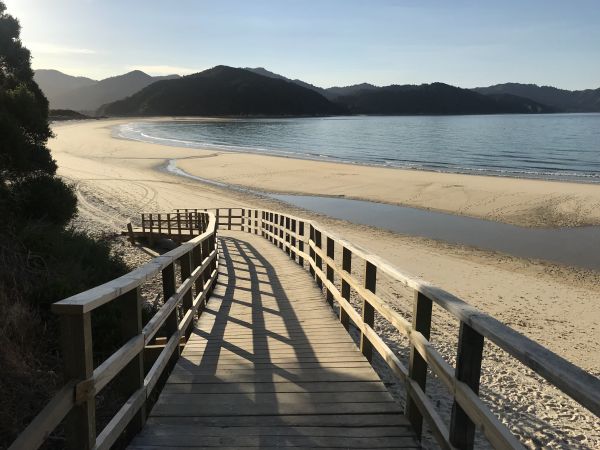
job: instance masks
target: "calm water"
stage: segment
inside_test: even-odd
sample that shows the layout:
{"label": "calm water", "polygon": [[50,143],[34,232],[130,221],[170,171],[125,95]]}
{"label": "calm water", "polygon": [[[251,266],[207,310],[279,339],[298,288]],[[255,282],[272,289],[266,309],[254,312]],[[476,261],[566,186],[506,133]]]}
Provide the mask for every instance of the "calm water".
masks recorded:
{"label": "calm water", "polygon": [[283,119],[226,119],[214,121],[177,121],[156,123],[136,122],[118,127],[114,133],[120,137],[178,146],[261,153],[313,159],[322,159],[355,163],[466,173],[475,173],[536,178],[564,179],[588,182],[600,182],[600,114],[554,114],[548,115],[427,116],[299,118]]}
{"label": "calm water", "polygon": [[414,236],[418,236],[495,251],[526,258],[541,259],[571,266],[600,270],[600,227],[542,228],[527,228],[485,220],[418,209],[342,198],[294,195],[269,194],[271,197],[302,208],[354,223],[368,225]]}

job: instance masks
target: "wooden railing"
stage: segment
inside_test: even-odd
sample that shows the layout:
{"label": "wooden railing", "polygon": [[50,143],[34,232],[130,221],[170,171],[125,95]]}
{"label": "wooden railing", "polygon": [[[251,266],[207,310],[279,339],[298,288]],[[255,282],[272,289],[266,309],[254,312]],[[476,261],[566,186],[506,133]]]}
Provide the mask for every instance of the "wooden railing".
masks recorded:
{"label": "wooden railing", "polygon": [[[600,417],[600,380],[547,349],[453,295],[433,285],[405,274],[388,262],[328,231],[316,222],[275,211],[250,209],[243,209],[232,217],[242,217],[239,226],[230,226],[232,216],[228,209],[220,209],[220,226],[260,234],[285,252],[300,265],[308,269],[330,304],[338,303],[340,320],[347,329],[351,320],[360,332],[360,350],[371,361],[374,350],[379,353],[395,375],[403,381],[406,387],[406,413],[415,431],[420,435],[425,420],[443,449],[473,449],[475,428],[480,429],[494,448],[503,449],[523,448],[521,444],[508,428],[503,425],[478,396],[484,341],[488,339],[511,356],[544,378],[557,388],[596,415]],[[435,303],[459,322],[459,337],[455,367],[450,365],[429,341],[432,321],[432,308]],[[393,310],[383,297],[377,293],[377,280],[382,274],[414,291],[412,323]],[[375,312],[408,338],[410,345],[409,366],[404,365],[374,329]],[[448,428],[425,393],[427,369],[432,371],[447,388],[454,401]],[[359,262],[365,266],[361,281],[352,273],[352,267]],[[361,312],[356,311],[350,302],[352,290],[362,302]],[[334,283],[334,275],[341,279],[340,290]],[[336,246],[342,251],[335,257]]]}
{"label": "wooden railing", "polygon": [[[70,380],[10,448],[36,448],[63,418],[67,418],[67,438],[71,448],[109,448],[130,423],[139,428],[144,421],[146,400],[170,361],[178,352],[180,338],[188,332],[194,315],[202,308],[217,277],[216,229],[237,230],[261,235],[284,251],[297,263],[309,271],[331,305],[337,304],[341,323],[348,329],[351,321],[360,333],[360,350],[371,361],[374,349],[406,387],[406,413],[416,433],[420,436],[424,420],[443,449],[472,449],[476,427],[482,431],[494,448],[505,449],[523,448],[515,436],[503,425],[478,396],[484,339],[489,340],[596,415],[600,417],[600,380],[526,337],[440,288],[405,274],[386,261],[328,231],[316,222],[274,211],[242,208],[220,208],[204,210],[178,210],[172,215],[191,230],[205,230],[200,235],[123,277],[55,304],[53,309],[61,316],[64,344],[65,370]],[[123,332],[129,340],[116,352],[94,369],[92,360],[91,311],[110,302],[116,302],[122,310]],[[125,373],[125,385],[134,392],[105,428],[96,436],[94,414],[94,396],[120,372]],[[433,305],[439,306],[459,322],[459,338],[455,367],[449,364],[429,342]],[[383,275],[414,291],[412,322],[391,308],[382,294],[377,292],[377,279]],[[158,273],[162,274],[165,304],[143,328],[140,316],[140,285]],[[425,392],[427,370],[432,371],[449,390],[454,402],[448,428]],[[375,312],[410,341],[410,356],[408,366],[404,365],[374,329]],[[160,329],[166,330],[167,343],[147,374],[143,370],[143,351]],[[182,237],[171,215],[161,215],[146,223],[144,233],[165,235],[170,222],[172,237]],[[174,266],[177,261],[180,266],[182,282],[177,287]],[[351,304],[352,291],[361,301],[360,313]],[[364,265],[364,274],[360,279],[353,274],[352,266],[357,267]],[[178,317],[179,305],[183,306],[182,317]],[[335,276],[341,281],[339,290],[335,283]],[[143,221],[151,219],[145,214]]]}
{"label": "wooden railing", "polygon": [[[65,420],[66,447],[72,449],[109,449],[127,427],[139,430],[145,421],[147,401],[159,381],[168,370],[171,362],[178,357],[181,339],[189,335],[194,317],[201,312],[217,278],[218,266],[215,216],[210,213],[195,213],[187,219],[175,216],[175,223],[183,223],[198,230],[197,235],[173,250],[158,257],[126,275],[52,305],[52,310],[60,316],[63,359],[67,382],[12,445],[11,449],[37,449],[61,422]],[[125,343],[95,368],[93,355],[92,315],[95,310],[109,304],[120,310],[121,336]],[[100,433],[96,433],[96,395],[119,375],[119,390],[126,391],[128,398]],[[142,322],[142,305],[140,291],[144,284],[155,276],[161,276],[164,304],[144,326]],[[166,345],[146,371],[144,365],[144,353],[159,338]],[[157,232],[159,224],[153,222],[149,229]],[[179,282],[175,276],[179,273]]]}

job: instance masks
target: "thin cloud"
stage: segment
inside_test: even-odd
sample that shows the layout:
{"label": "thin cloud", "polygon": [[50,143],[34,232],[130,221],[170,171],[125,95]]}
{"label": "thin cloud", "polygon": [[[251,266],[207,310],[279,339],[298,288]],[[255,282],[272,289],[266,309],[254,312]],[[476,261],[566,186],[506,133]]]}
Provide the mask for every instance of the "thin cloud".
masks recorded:
{"label": "thin cloud", "polygon": [[200,70],[184,67],[173,66],[167,65],[137,65],[135,66],[130,66],[128,70],[140,70],[144,72],[148,73],[152,75],[170,75],[175,74],[184,75],[198,72]]}
{"label": "thin cloud", "polygon": [[30,50],[35,53],[53,54],[60,55],[76,54],[83,55],[88,55],[97,54],[97,51],[90,49],[85,48],[67,47],[59,45],[48,43],[33,42],[33,43],[26,44]]}

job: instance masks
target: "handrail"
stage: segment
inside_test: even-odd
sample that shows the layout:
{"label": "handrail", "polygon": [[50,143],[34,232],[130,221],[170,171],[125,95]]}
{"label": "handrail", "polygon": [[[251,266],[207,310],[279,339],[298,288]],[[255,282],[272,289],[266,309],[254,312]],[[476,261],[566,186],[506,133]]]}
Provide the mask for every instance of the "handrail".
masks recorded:
{"label": "handrail", "polygon": [[[522,448],[520,442],[494,415],[478,396],[479,382],[484,338],[492,342],[597,416],[600,416],[600,380],[551,351],[460,299],[454,295],[419,278],[406,274],[384,259],[325,229],[315,221],[275,211],[263,209],[241,209],[242,223],[246,224],[248,232],[259,233],[307,269],[325,292],[329,303],[337,302],[340,310],[340,319],[347,328],[350,318],[361,333],[361,350],[370,360],[373,348],[381,355],[394,373],[404,381],[407,387],[407,415],[417,433],[421,432],[423,419],[427,421],[442,448],[472,449],[475,427],[480,427],[494,448]],[[460,329],[456,367],[452,367],[429,342],[433,303],[442,308],[459,321]],[[377,273],[384,274],[414,291],[413,320],[409,321],[393,310],[382,297],[376,294]],[[409,368],[405,367],[373,329],[375,311],[410,339],[411,351]],[[455,398],[449,430],[445,425],[424,392],[427,368],[436,374]],[[350,272],[353,256],[361,258],[365,263],[365,283],[360,283]],[[363,300],[362,314],[358,313],[349,302],[351,289]],[[220,209],[221,220],[231,229],[230,209]],[[342,246],[343,262],[341,266],[334,258],[335,244]],[[334,272],[341,281],[341,292],[333,283]]]}
{"label": "handrail", "polygon": [[[189,238],[187,242],[124,276],[54,304],[52,309],[61,315],[66,371],[71,379],[10,448],[36,448],[68,412],[68,435],[73,448],[108,448],[132,421],[139,428],[145,419],[145,402],[179,347],[181,337],[189,333],[193,317],[204,305],[217,277],[217,248],[216,235],[218,229],[239,230],[260,235],[284,251],[296,262],[310,272],[332,306],[336,302],[339,307],[340,320],[347,329],[351,320],[360,333],[360,349],[370,361],[373,349],[378,352],[394,374],[404,381],[407,392],[406,413],[417,435],[421,434],[423,420],[427,422],[440,446],[445,449],[473,449],[475,427],[479,427],[494,448],[509,449],[522,448],[521,444],[480,399],[478,395],[484,338],[489,340],[596,415],[600,417],[600,380],[535,342],[444,290],[422,280],[404,273],[387,261],[325,229],[315,221],[266,209],[229,208],[179,210],[163,215],[143,215],[141,235],[152,239],[156,235],[178,239]],[[130,324],[126,343],[96,368],[92,370],[90,314],[97,308],[118,299]],[[94,426],[94,395],[119,373],[128,372],[127,383],[133,392],[125,404],[97,437]],[[452,367],[429,342],[433,304],[438,305],[459,321],[460,329],[456,367]],[[384,274],[414,291],[413,316],[411,322],[392,309],[376,291],[378,274]],[[145,327],[141,326],[139,295],[140,284],[161,272],[165,303]],[[426,376],[428,368],[439,377],[455,399],[449,429],[425,393]],[[410,345],[410,364],[405,367],[374,329],[375,311],[409,339]],[[143,371],[142,352],[161,328],[167,329],[167,343],[148,372]],[[360,281],[351,273],[353,256],[361,258],[365,264],[364,280]],[[350,303],[351,290],[362,300],[362,311],[358,313]],[[176,262],[181,266],[182,282],[176,286],[174,267]],[[335,256],[335,244],[342,247],[342,265]],[[341,290],[334,284],[334,274],[341,280]],[[177,317],[180,304],[184,306],[183,318]]]}
{"label": "handrail", "polygon": [[[190,235],[188,241],[121,277],[53,304],[51,309],[60,316],[63,357],[67,382],[10,447],[10,449],[27,449],[38,448],[59,423],[65,419],[67,447],[74,449],[109,449],[129,425],[140,429],[146,418],[146,403],[152,391],[178,351],[181,338],[189,336],[194,316],[201,312],[218,276],[218,257],[216,217],[210,211],[194,214],[192,222],[189,215],[175,214],[174,219],[180,223],[191,222]],[[93,367],[91,315],[97,308],[112,302],[121,310],[122,337],[127,341],[97,367]],[[117,413],[97,436],[95,427],[95,395],[119,374],[121,387],[129,390],[129,397]],[[142,328],[140,286],[159,273],[162,277],[164,303],[149,322]],[[167,343],[146,373],[144,366],[144,351],[159,331],[166,333]],[[180,283],[175,278],[175,263],[180,267]]]}

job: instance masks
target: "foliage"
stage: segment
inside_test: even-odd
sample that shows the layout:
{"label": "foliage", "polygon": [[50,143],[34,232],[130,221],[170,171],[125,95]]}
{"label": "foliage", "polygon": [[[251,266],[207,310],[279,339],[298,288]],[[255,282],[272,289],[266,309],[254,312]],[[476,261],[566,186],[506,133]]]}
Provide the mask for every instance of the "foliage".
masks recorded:
{"label": "foliage", "polygon": [[397,85],[371,89],[362,89],[349,94],[337,97],[336,102],[344,105],[354,114],[414,115],[419,114],[488,114],[511,113],[552,112],[554,110],[531,100],[514,96],[508,97],[503,96],[493,97],[477,93],[468,89],[464,89],[442,83],[434,83],[419,85]]}
{"label": "foliage", "polygon": [[[0,1],[0,406],[0,448],[5,448],[42,408],[54,390],[62,381],[57,326],[49,307],[51,303],[107,281],[124,273],[127,269],[124,263],[112,255],[108,244],[66,226],[77,213],[77,201],[73,188],[56,175],[57,167],[46,145],[51,133],[48,122],[48,102],[33,79],[29,51],[22,46],[19,38],[20,28],[18,21],[6,13],[6,6]],[[99,352],[114,345],[115,337],[111,332],[100,333],[97,343]],[[112,312],[99,317],[99,323],[112,331],[116,318]]]}
{"label": "foliage", "polygon": [[[48,123],[48,102],[33,79],[33,72],[30,66],[30,52],[20,43],[20,26],[17,20],[5,12],[6,6],[0,1],[0,192],[3,196],[0,206],[4,219],[0,225],[4,227],[19,227],[23,220],[34,218],[42,218],[51,223],[64,224],[75,215],[76,209],[73,193],[61,180],[55,177],[56,164],[46,146],[51,133]],[[52,210],[58,205],[62,205],[58,214]],[[37,208],[36,212],[25,208]]]}
{"label": "foliage", "polygon": [[106,105],[99,110],[99,114],[106,115],[176,115],[257,116],[308,116],[338,114],[346,112],[344,108],[334,104],[317,92],[289,81],[260,75],[247,70],[223,66],[218,66],[205,71],[177,79],[155,82],[132,96]]}

